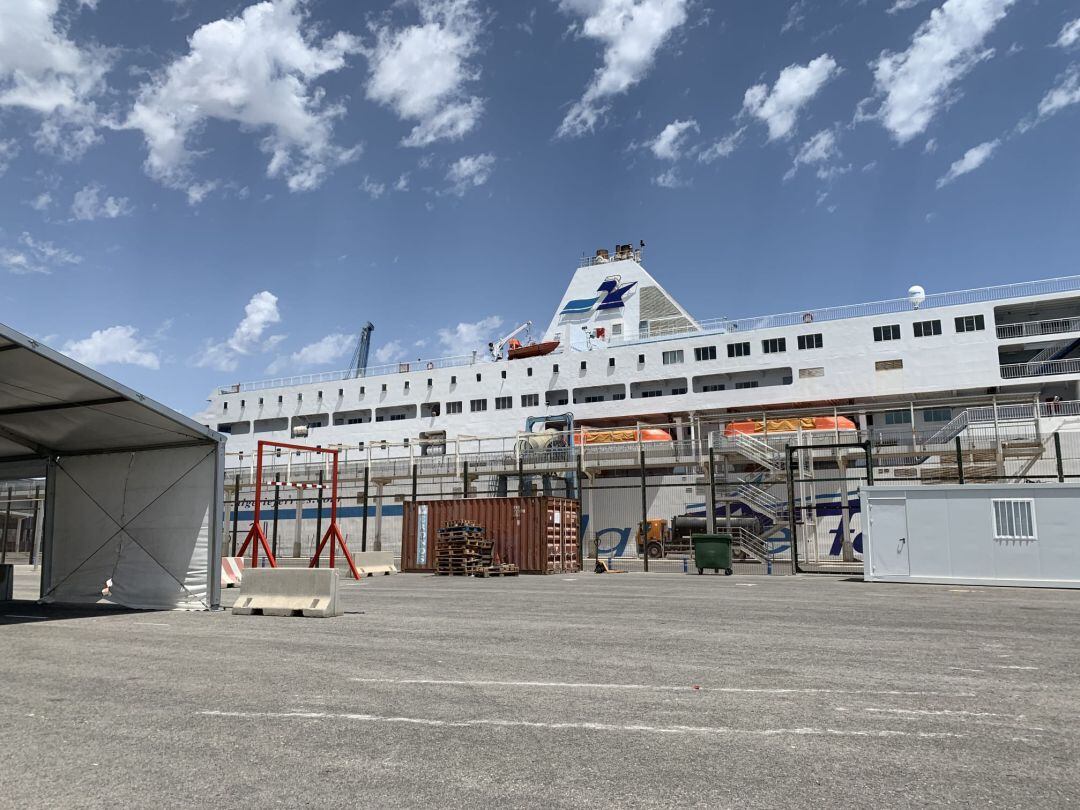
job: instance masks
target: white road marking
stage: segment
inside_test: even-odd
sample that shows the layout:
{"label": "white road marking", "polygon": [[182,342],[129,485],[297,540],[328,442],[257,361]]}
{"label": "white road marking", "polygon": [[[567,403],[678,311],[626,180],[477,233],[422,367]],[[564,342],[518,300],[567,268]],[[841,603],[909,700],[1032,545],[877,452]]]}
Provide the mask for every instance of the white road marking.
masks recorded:
{"label": "white road marking", "polygon": [[932,716],[986,718],[1004,718],[1018,720],[1026,719],[1024,714],[1014,715],[997,713],[942,709],[938,710],[864,707],[863,711],[874,713],[883,713],[913,716]]}
{"label": "white road marking", "polygon": [[1035,671],[1040,668],[1033,666],[1005,665],[988,665],[992,668],[997,669],[1012,670],[1031,671]]}
{"label": "white road marking", "polygon": [[[946,693],[925,691],[879,690],[855,690],[820,688],[769,688],[715,687],[691,684],[685,685],[661,685],[567,682],[414,679],[372,678],[352,677],[350,681],[361,683],[408,685],[538,688],[627,690],[650,691],[706,691],[728,693],[767,694],[847,694],[913,696],[941,695]],[[955,697],[974,697],[973,693],[948,693]]]}
{"label": "white road marking", "polygon": [[743,729],[727,727],[621,725],[585,722],[542,722],[494,719],[447,720],[346,713],[300,712],[250,712],[206,710],[197,713],[204,716],[244,719],[264,718],[286,720],[290,719],[339,720],[454,728],[484,727],[523,728],[558,730],[587,730],[605,732],[631,732],[671,735],[735,735],[758,736],[832,736],[877,737],[952,738],[965,736],[948,732],[916,732],[886,729],[841,729],[808,727],[761,729]]}

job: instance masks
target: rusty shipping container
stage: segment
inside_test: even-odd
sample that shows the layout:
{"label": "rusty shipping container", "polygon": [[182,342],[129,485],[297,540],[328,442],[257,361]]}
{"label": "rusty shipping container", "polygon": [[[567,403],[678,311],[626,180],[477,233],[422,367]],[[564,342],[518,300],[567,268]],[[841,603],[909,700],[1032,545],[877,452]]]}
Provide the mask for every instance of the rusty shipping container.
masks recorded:
{"label": "rusty shipping container", "polygon": [[405,502],[402,535],[402,570],[406,572],[431,572],[435,569],[439,527],[451,521],[468,520],[484,527],[487,536],[495,541],[495,549],[501,562],[516,564],[522,573],[567,573],[580,571],[579,542],[579,501],[550,497],[509,497],[410,502]]}

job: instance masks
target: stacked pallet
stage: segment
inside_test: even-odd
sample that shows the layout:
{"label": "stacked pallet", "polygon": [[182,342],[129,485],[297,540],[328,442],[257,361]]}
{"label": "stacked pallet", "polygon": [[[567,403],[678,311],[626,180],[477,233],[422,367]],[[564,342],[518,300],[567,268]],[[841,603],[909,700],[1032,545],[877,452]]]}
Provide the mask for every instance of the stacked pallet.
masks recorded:
{"label": "stacked pallet", "polygon": [[438,531],[438,549],[436,555],[436,574],[442,576],[467,576],[474,575],[482,577],[493,576],[518,575],[517,565],[510,565],[493,562],[494,541],[485,537],[485,528],[470,521],[454,521],[444,524]]}

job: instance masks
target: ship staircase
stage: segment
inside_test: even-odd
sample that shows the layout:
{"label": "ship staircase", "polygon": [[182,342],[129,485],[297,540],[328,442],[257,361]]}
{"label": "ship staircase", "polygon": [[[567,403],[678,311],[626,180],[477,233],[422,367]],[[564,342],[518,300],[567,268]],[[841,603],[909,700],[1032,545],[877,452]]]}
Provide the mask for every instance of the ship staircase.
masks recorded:
{"label": "ship staircase", "polygon": [[[785,453],[774,444],[750,434],[723,436],[714,433],[711,438],[711,445],[718,456],[727,456],[726,470],[732,464],[742,471],[723,475],[717,470],[716,478],[718,488],[722,490],[724,505],[717,504],[717,530],[732,533],[736,550],[741,550],[745,560],[758,562],[771,569],[773,563],[778,562],[778,552],[786,552],[790,526],[788,504],[781,494],[785,485],[784,473]],[[743,525],[724,526],[723,521],[726,514],[740,518],[753,518],[762,529],[756,533]]]}

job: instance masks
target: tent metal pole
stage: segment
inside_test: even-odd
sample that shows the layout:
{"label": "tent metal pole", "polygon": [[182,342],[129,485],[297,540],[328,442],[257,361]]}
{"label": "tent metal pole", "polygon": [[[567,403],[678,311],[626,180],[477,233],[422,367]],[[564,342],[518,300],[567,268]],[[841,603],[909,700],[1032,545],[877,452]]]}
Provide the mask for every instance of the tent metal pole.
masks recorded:
{"label": "tent metal pole", "polygon": [[210,535],[208,569],[208,602],[211,610],[220,609],[221,575],[221,562],[223,546],[224,516],[224,488],[225,444],[218,441],[214,460],[212,501],[210,515]]}
{"label": "tent metal pole", "polygon": [[35,486],[33,498],[33,510],[31,524],[31,533],[30,557],[29,564],[36,567],[39,563],[38,550],[38,539],[37,530],[38,526],[40,502],[41,498],[40,493],[40,486]]}
{"label": "tent metal pole", "polygon": [[[6,563],[8,540],[8,536],[10,532],[10,523],[13,488],[10,484],[7,488],[6,508],[2,538],[3,542],[3,546],[0,550],[0,566]],[[16,551],[19,549],[16,544]]]}
{"label": "tent metal pole", "polygon": [[39,588],[39,597],[46,594],[52,579],[54,520],[56,493],[56,477],[59,467],[54,456],[50,457],[48,461],[46,476],[41,555],[41,576]]}

